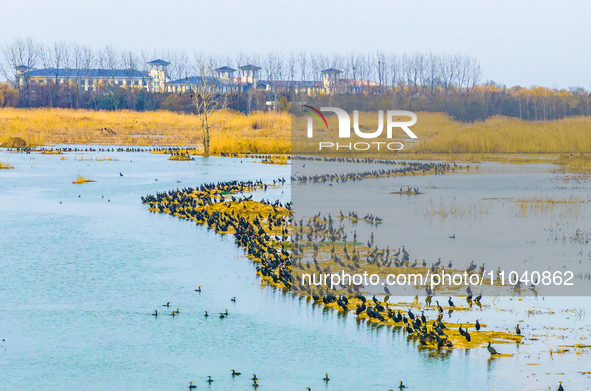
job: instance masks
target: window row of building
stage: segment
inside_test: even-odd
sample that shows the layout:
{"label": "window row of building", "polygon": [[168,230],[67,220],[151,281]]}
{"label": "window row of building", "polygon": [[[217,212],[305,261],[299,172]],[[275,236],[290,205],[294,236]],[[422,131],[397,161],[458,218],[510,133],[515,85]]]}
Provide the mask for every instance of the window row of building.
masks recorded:
{"label": "window row of building", "polygon": [[[353,79],[343,79],[339,77],[342,72],[336,69],[332,68],[321,71],[321,77],[319,81],[279,81],[259,80],[260,67],[249,64],[235,69],[225,66],[215,69],[213,76],[193,76],[171,81],[167,70],[168,62],[158,59],[148,63],[150,69],[146,72],[129,69],[54,69],[50,68],[40,69],[30,69],[25,66],[17,66],[16,73],[19,85],[23,88],[27,82],[46,84],[50,82],[64,83],[74,80],[86,91],[95,91],[100,84],[110,84],[119,86],[123,88],[141,88],[151,92],[163,92],[184,93],[194,88],[194,86],[207,83],[220,93],[226,93],[245,92],[251,89],[260,89],[278,92],[282,90],[289,90],[299,94],[316,94],[355,93],[367,87],[377,86],[378,84],[369,80]],[[234,76],[237,71],[239,76]]]}

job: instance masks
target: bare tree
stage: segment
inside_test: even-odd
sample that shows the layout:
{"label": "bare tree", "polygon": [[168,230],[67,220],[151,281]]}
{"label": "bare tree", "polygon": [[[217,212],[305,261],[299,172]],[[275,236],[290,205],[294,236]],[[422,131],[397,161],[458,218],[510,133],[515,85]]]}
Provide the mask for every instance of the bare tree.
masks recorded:
{"label": "bare tree", "polygon": [[30,103],[30,75],[29,71],[33,70],[39,61],[40,51],[40,45],[34,42],[30,36],[25,38],[18,38],[11,44],[7,44],[2,48],[2,52],[4,59],[3,64],[0,70],[2,74],[11,84],[15,88],[21,90],[21,97],[24,93],[26,108]]}
{"label": "bare tree", "polygon": [[196,109],[196,114],[199,119],[201,127],[203,140],[204,150],[203,156],[209,156],[210,152],[210,130],[222,111],[226,106],[226,100],[225,96],[219,93],[218,88],[217,80],[211,76],[213,69],[211,59],[198,63],[199,73],[196,83],[191,85],[192,91],[192,96]]}

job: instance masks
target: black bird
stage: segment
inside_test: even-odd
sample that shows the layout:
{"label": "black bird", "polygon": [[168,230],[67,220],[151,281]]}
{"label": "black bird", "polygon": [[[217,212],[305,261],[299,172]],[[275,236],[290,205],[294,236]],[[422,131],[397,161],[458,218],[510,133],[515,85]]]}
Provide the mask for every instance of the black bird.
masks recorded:
{"label": "black bird", "polygon": [[151,315],[155,316],[158,316],[158,311],[157,310],[153,310],[155,311],[155,313]]}
{"label": "black bird", "polygon": [[450,307],[455,307],[454,303],[453,302],[451,297],[449,297],[448,303]]}
{"label": "black bird", "polygon": [[424,311],[422,311],[421,316],[421,320],[425,325],[426,323],[426,318],[424,314]]}
{"label": "black bird", "polygon": [[384,286],[384,291],[388,294],[390,294],[390,292],[387,286]]}
{"label": "black bird", "polygon": [[403,389],[407,387],[402,383],[404,382],[400,381],[399,389]]}
{"label": "black bird", "polygon": [[562,385],[562,383],[560,380],[559,385],[557,391],[564,391],[564,389]]}
{"label": "black bird", "polygon": [[211,376],[208,376],[208,378],[207,382],[210,384],[215,380],[211,379]]}
{"label": "black bird", "polygon": [[516,327],[515,328],[515,330],[517,335],[521,335],[521,331],[519,327],[519,324],[518,323]]}
{"label": "black bird", "polygon": [[482,293],[480,293],[475,299],[475,301],[480,302],[480,301],[482,297]]}
{"label": "black bird", "polygon": [[469,333],[468,332],[468,328],[466,328],[466,330],[464,332],[464,336],[468,342],[471,342],[471,337]]}
{"label": "black bird", "polygon": [[328,382],[330,380],[328,376],[328,373],[326,373],[324,378],[322,379],[326,382]]}
{"label": "black bird", "polygon": [[223,313],[220,313],[220,317],[218,318],[223,319],[227,316]]}
{"label": "black bird", "polygon": [[161,306],[169,307],[170,302],[167,302],[167,304]]}
{"label": "black bird", "polygon": [[234,297],[230,300],[233,302],[236,302],[236,297]]}
{"label": "black bird", "polygon": [[487,349],[491,355],[494,355],[499,354],[494,347],[491,346],[491,342],[489,341],[487,348]]}
{"label": "black bird", "polygon": [[120,172],[119,175],[122,176],[124,175]]}
{"label": "black bird", "polygon": [[205,313],[204,317],[208,317],[209,316],[206,310]]}
{"label": "black bird", "polygon": [[479,331],[481,327],[480,323],[479,325],[479,321],[477,318],[476,322],[475,327],[477,331]]}
{"label": "black bird", "polygon": [[231,372],[232,370],[232,376],[237,376],[242,374],[239,372],[234,372],[236,371],[232,369]]}
{"label": "black bird", "polygon": [[193,386],[193,382],[190,382],[189,387],[187,388],[192,389],[194,389],[198,387],[194,385]]}
{"label": "black bird", "polygon": [[257,381],[258,379],[257,377],[256,374],[253,374],[253,378],[250,380]]}
{"label": "black bird", "polygon": [[201,292],[201,286],[199,286],[198,289],[194,290],[197,292]]}

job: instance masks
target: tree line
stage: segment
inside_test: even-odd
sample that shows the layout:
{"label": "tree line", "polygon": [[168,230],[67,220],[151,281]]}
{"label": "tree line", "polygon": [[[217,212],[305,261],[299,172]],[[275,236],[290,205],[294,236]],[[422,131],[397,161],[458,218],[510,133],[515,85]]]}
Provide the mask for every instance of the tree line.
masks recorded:
{"label": "tree line", "polygon": [[[445,112],[460,120],[471,121],[484,119],[497,114],[529,120],[548,120],[578,115],[591,115],[591,98],[589,92],[580,87],[559,90],[535,86],[527,88],[518,86],[509,88],[493,81],[482,81],[481,66],[476,58],[460,54],[416,53],[337,53],[333,54],[300,52],[256,54],[242,53],[233,56],[181,51],[127,51],[108,46],[98,49],[76,43],[56,42],[50,46],[41,44],[26,36],[2,45],[0,56],[0,73],[7,81],[0,88],[0,107],[59,107],[110,110],[124,109],[139,110],[166,110],[195,112],[198,106],[189,94],[153,93],[137,88],[123,88],[107,81],[91,92],[84,89],[81,81],[89,69],[113,70],[118,69],[148,71],[148,61],[160,58],[169,62],[168,71],[171,81],[205,73],[212,74],[213,69],[223,66],[235,68],[249,63],[261,67],[259,77],[269,85],[269,90],[259,90],[246,93],[232,93],[225,96],[226,107],[240,111],[261,110],[270,107],[276,110],[289,110],[292,102],[340,105],[344,108],[357,108],[375,110],[389,107],[404,110]],[[16,67],[22,65],[31,68],[79,70],[67,83],[60,83],[57,77],[48,77],[47,83],[37,84],[24,79],[25,85],[18,85]],[[330,94],[317,90],[310,95],[302,93],[301,85],[304,80],[321,86],[323,69],[334,68],[342,72],[337,76],[345,87]]]}

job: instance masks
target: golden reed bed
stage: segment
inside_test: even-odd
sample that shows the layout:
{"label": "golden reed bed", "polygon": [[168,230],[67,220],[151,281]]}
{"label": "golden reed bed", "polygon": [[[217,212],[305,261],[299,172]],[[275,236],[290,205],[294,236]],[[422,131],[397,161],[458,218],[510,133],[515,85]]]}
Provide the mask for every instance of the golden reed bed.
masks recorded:
{"label": "golden reed bed", "polygon": [[[551,160],[556,159],[557,155],[591,153],[591,117],[573,117],[559,120],[534,122],[499,116],[470,124],[456,121],[446,114],[418,112],[418,123],[411,128],[419,137],[419,141],[396,154],[403,158],[438,158],[446,160],[486,160],[492,154],[552,154]],[[73,144],[194,146],[202,143],[201,130],[197,116],[166,111],[144,112],[126,111],[98,111],[59,109],[23,109],[5,108],[0,110],[0,144],[15,136],[24,139],[28,146],[64,144]],[[230,153],[252,153],[289,154],[291,149],[290,130],[290,116],[286,113],[255,112],[248,115],[232,111],[223,111],[212,128],[211,141],[211,154]],[[558,162],[584,168],[589,166],[589,159],[584,156],[576,159],[564,157]],[[361,113],[361,119],[375,118],[376,113]],[[524,162],[536,162],[544,159],[523,156]]]}

